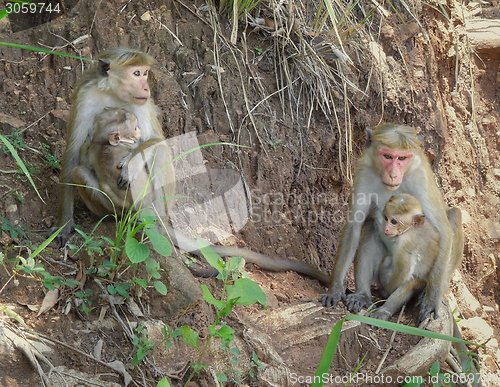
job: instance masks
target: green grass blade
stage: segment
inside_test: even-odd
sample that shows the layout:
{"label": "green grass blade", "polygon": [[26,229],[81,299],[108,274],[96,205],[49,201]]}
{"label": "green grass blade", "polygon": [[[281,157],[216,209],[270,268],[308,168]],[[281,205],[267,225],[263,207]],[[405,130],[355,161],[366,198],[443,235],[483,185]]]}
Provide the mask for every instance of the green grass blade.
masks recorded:
{"label": "green grass blade", "polygon": [[36,52],[40,52],[48,54],[52,54],[62,56],[68,57],[76,59],[85,60],[95,62],[96,60],[65,53],[50,50],[45,48],[30,46],[18,44],[4,42],[0,42],[0,45],[3,46],[22,49],[28,50]]}
{"label": "green grass blade", "polygon": [[43,200],[32,179],[24,163],[19,156],[17,152],[10,142],[2,135],[0,133],[0,141],[2,141],[9,150],[21,169],[28,179],[35,190],[38,196],[43,203],[46,204],[44,200]]}
{"label": "green grass blade", "polygon": [[45,249],[50,242],[52,242],[61,231],[66,225],[67,223],[61,227],[54,233],[41,244],[36,250],[31,253],[30,258],[32,258],[36,257],[39,253]]}
{"label": "green grass blade", "polygon": [[323,382],[317,382],[316,380],[318,376],[320,380],[322,375],[328,372],[331,364],[337,347],[343,323],[345,319],[340,319],[337,323],[332,330],[317,370],[314,383],[310,387],[321,387],[323,384]]}
{"label": "green grass blade", "polygon": [[436,339],[440,339],[458,343],[477,346],[482,346],[465,340],[442,334],[418,328],[403,325],[386,321],[376,319],[365,316],[352,314],[345,317],[346,320],[354,320],[362,322],[368,324],[386,329],[397,331],[403,333]]}

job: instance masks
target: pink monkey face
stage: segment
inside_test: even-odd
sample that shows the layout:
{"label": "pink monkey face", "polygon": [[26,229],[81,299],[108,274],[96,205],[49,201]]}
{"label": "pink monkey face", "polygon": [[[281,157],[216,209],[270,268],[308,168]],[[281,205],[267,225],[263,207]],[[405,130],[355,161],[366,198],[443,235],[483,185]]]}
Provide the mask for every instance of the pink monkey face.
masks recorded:
{"label": "pink monkey face", "polygon": [[377,158],[382,168],[382,173],[381,177],[383,183],[388,190],[396,190],[402,184],[405,173],[410,165],[413,155],[412,151],[406,150],[392,149],[383,146],[377,149],[378,158]]}
{"label": "pink monkey face", "polygon": [[150,90],[148,80],[149,66],[130,66],[123,71],[123,76],[120,80],[121,85],[117,93],[118,97],[123,101],[127,103],[131,103],[137,105],[144,105],[150,97]]}

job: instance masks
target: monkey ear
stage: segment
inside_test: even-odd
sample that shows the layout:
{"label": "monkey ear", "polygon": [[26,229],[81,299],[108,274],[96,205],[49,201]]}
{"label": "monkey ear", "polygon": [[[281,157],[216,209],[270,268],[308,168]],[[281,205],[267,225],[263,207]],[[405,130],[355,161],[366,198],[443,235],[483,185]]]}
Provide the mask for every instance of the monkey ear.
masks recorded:
{"label": "monkey ear", "polygon": [[372,142],[373,134],[373,130],[367,127],[365,129],[366,136],[367,134],[366,144],[366,148],[370,147],[370,146]]}
{"label": "monkey ear", "polygon": [[424,225],[425,221],[425,215],[423,214],[413,215],[413,225],[415,228],[419,228]]}
{"label": "monkey ear", "polygon": [[99,59],[98,61],[98,65],[97,69],[98,73],[100,76],[105,77],[109,76],[108,72],[110,68],[110,65],[111,61],[107,59]]}
{"label": "monkey ear", "polygon": [[108,137],[110,145],[115,146],[116,146],[120,143],[120,139],[121,140],[119,131],[114,131],[109,134]]}

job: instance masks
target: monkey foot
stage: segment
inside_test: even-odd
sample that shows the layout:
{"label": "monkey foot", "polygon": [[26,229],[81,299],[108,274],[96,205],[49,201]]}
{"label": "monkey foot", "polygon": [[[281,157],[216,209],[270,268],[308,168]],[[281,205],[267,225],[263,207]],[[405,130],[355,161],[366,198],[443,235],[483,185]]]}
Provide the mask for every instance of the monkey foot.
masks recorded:
{"label": "monkey foot", "polygon": [[371,295],[369,295],[362,293],[355,293],[347,295],[346,300],[346,305],[349,311],[354,313],[358,313],[362,309],[371,305]]}
{"label": "monkey foot", "polygon": [[336,307],[336,306],[341,300],[345,300],[346,297],[343,291],[341,292],[337,292],[334,294],[330,293],[322,294],[319,299],[319,302],[325,307]]}
{"label": "monkey foot", "polygon": [[380,308],[369,314],[369,318],[370,317],[386,321],[391,317],[391,313],[388,311],[382,308]]}

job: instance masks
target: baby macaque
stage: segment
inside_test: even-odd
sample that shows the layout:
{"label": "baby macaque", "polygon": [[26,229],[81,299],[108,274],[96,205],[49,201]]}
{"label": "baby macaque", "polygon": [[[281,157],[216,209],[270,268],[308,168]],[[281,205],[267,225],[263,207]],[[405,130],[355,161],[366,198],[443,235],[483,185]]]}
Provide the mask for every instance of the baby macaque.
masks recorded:
{"label": "baby macaque", "polygon": [[[85,154],[80,155],[81,165],[73,169],[72,178],[75,183],[86,187],[79,187],[79,193],[84,197],[92,194],[92,200],[86,201],[87,205],[92,212],[99,216],[111,213],[115,210],[123,209],[127,210],[133,206],[133,199],[129,190],[121,189],[117,183],[121,173],[120,164],[132,154],[132,150],[137,147],[142,134],[136,117],[132,112],[119,108],[107,108],[95,117],[93,128],[94,135],[88,147],[84,146],[80,149],[85,150]],[[87,187],[98,188],[100,190],[92,189]],[[103,195],[103,191],[107,196]]]}

